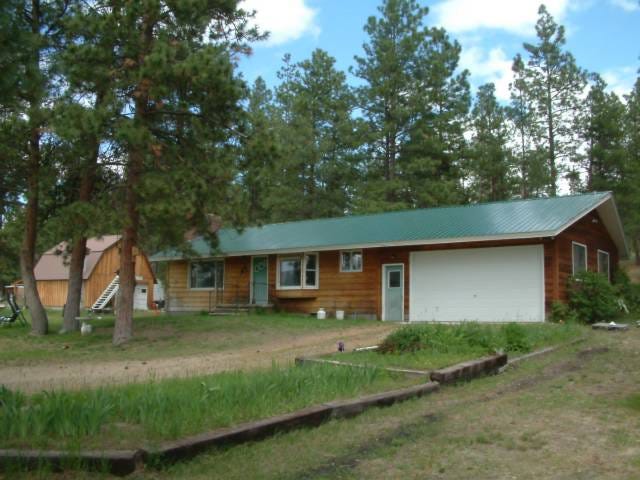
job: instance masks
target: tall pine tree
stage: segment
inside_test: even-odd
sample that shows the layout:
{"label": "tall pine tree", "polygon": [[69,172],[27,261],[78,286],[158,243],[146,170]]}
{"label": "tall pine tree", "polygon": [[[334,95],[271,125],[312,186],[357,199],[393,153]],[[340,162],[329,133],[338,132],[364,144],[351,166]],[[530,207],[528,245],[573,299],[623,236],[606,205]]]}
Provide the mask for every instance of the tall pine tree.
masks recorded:
{"label": "tall pine tree", "polygon": [[547,193],[552,196],[556,196],[560,173],[571,159],[576,143],[573,134],[573,119],[580,107],[580,97],[586,84],[586,73],[578,67],[572,54],[564,50],[565,44],[565,34],[564,27],[556,23],[543,4],[539,10],[539,18],[536,24],[537,44],[524,43],[524,48],[527,54],[527,60],[523,64],[518,54],[513,65],[522,65],[523,68],[516,68],[517,78],[536,106],[536,122],[541,126],[537,142],[545,150],[549,177]]}

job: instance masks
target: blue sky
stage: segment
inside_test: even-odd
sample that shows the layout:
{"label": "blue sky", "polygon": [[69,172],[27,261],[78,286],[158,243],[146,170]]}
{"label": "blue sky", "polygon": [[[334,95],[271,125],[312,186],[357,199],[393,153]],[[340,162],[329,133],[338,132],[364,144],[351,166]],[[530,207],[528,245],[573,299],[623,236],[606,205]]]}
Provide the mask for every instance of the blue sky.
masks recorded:
{"label": "blue sky", "polygon": [[[284,53],[291,53],[295,62],[309,57],[315,48],[325,49],[336,58],[338,68],[345,70],[354,63],[353,56],[362,54],[362,44],[367,40],[363,28],[368,17],[376,14],[382,0],[244,0],[243,7],[257,10],[256,21],[261,28],[272,32],[269,41],[254,45],[253,55],[241,61],[240,68],[246,79],[250,81],[261,75],[271,87],[278,83],[277,74]],[[431,9],[426,21],[428,25],[443,26],[462,46],[461,67],[470,69],[472,87],[492,80],[496,84],[498,96],[504,100],[508,98],[511,62],[515,54],[523,51],[522,42],[535,42],[535,23],[540,0],[442,0],[433,2],[420,2]],[[638,75],[640,51],[640,0],[549,0],[545,3],[557,22],[565,25],[567,32],[567,47],[573,54],[581,67],[600,73],[609,84],[611,89],[620,94],[628,92]]]}

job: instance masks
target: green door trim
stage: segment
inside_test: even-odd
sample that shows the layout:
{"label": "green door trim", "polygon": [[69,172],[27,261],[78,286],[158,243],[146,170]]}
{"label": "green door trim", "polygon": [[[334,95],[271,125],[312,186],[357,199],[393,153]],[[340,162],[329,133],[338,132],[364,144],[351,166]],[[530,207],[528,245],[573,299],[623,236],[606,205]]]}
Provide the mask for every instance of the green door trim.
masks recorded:
{"label": "green door trim", "polygon": [[250,285],[250,304],[257,304],[256,300],[254,297],[254,259],[264,259],[265,265],[265,272],[266,294],[266,298],[259,304],[265,304],[265,305],[269,303],[268,294],[268,286],[269,272],[268,274],[269,265],[268,256],[264,255],[257,256],[252,256],[251,259]]}
{"label": "green door trim", "polygon": [[404,308],[405,300],[405,278],[404,271],[405,267],[404,263],[390,263],[388,264],[382,264],[381,268],[382,270],[381,280],[382,298],[382,306],[381,317],[382,321],[387,321],[386,317],[386,293],[388,277],[387,279],[387,267],[400,267],[401,271],[402,289],[402,297],[401,304],[402,312],[400,321],[404,322],[405,314],[405,306]]}

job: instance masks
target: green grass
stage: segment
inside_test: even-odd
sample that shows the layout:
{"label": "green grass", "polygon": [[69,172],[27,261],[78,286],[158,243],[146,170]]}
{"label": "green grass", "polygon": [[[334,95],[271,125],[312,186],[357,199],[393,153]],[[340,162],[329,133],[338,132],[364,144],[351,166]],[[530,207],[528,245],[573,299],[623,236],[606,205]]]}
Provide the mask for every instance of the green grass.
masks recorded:
{"label": "green grass", "polygon": [[360,394],[389,390],[416,381],[392,375],[380,369],[338,368],[322,365],[282,368],[274,365],[271,369],[248,372],[231,372],[195,378],[160,381],[150,383],[72,392],[44,392],[30,396],[4,389],[0,390],[0,444],[4,447],[51,447],[71,449],[80,448],[123,448],[155,443],[222,427],[293,411],[308,406],[340,398],[351,398]]}
{"label": "green grass", "polygon": [[569,324],[524,324],[482,325],[475,323],[464,323],[457,325],[427,324],[402,327],[388,336],[382,344],[380,351],[352,352],[331,355],[327,358],[361,364],[368,364],[386,367],[399,367],[429,370],[440,368],[474,358],[500,351],[510,354],[521,354],[539,348],[568,341],[583,334],[585,327]]}
{"label": "green grass", "polygon": [[120,348],[111,346],[114,316],[105,316],[100,320],[93,320],[94,334],[82,337],[79,332],[62,335],[57,333],[61,326],[61,311],[49,311],[50,334],[43,337],[29,336],[29,329],[15,325],[0,328],[0,362],[4,365],[32,365],[41,363],[116,360],[144,360],[197,354],[234,349],[280,339],[293,338],[301,334],[333,330],[338,331],[348,328],[362,326],[376,326],[372,321],[352,319],[340,321],[334,319],[318,320],[307,316],[287,314],[259,314],[228,316],[212,316],[197,313],[174,315],[137,314],[134,320],[134,339]]}

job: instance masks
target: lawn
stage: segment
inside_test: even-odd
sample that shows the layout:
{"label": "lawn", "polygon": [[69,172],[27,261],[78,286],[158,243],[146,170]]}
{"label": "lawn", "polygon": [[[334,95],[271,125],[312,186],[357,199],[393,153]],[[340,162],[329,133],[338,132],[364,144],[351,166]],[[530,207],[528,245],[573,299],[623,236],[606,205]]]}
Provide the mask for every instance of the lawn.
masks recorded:
{"label": "lawn", "polygon": [[431,370],[501,351],[511,355],[518,355],[539,348],[569,341],[580,337],[588,332],[588,327],[571,324],[525,324],[483,325],[475,323],[466,323],[457,325],[429,324],[405,326],[390,334],[381,346],[382,351],[347,352],[323,357],[352,363],[391,367]]}
{"label": "lawn", "polygon": [[[222,478],[228,480],[261,479],[404,479],[413,478],[460,479],[517,478],[522,480],[546,478],[604,479],[609,480],[640,478],[640,371],[640,328],[624,333],[592,332],[584,341],[522,363],[500,375],[487,377],[444,389],[435,394],[382,409],[372,409],[353,419],[333,421],[313,429],[302,429],[257,442],[226,449],[213,450],[192,460],[162,469],[147,468],[128,477],[133,480],[203,479]],[[22,475],[28,479],[47,478],[108,479],[108,475],[77,471],[60,474],[38,472]]]}
{"label": "lawn", "polygon": [[339,368],[323,365],[296,367],[280,367],[273,365],[270,369],[247,372],[230,372],[186,379],[174,379],[117,387],[106,387],[69,392],[65,391],[39,393],[29,396],[0,387],[0,445],[4,447],[74,449],[81,448],[135,448],[227,426],[289,412],[328,401],[388,390],[416,383],[417,380],[390,374],[382,369]]}
{"label": "lawn", "polygon": [[337,332],[356,327],[374,327],[381,324],[367,320],[352,319],[339,321],[334,319],[319,320],[307,316],[277,313],[228,316],[210,316],[206,314],[154,315],[149,313],[137,314],[134,320],[134,339],[122,347],[113,347],[111,343],[114,320],[113,316],[106,316],[99,320],[93,320],[94,332],[88,336],[81,336],[78,332],[62,335],[58,334],[61,324],[61,311],[49,311],[50,327],[51,334],[43,337],[29,336],[29,329],[15,325],[0,328],[0,364],[5,366],[31,365],[81,361],[131,360],[145,360],[193,355],[229,350],[276,341],[286,341],[302,334],[318,332]]}

